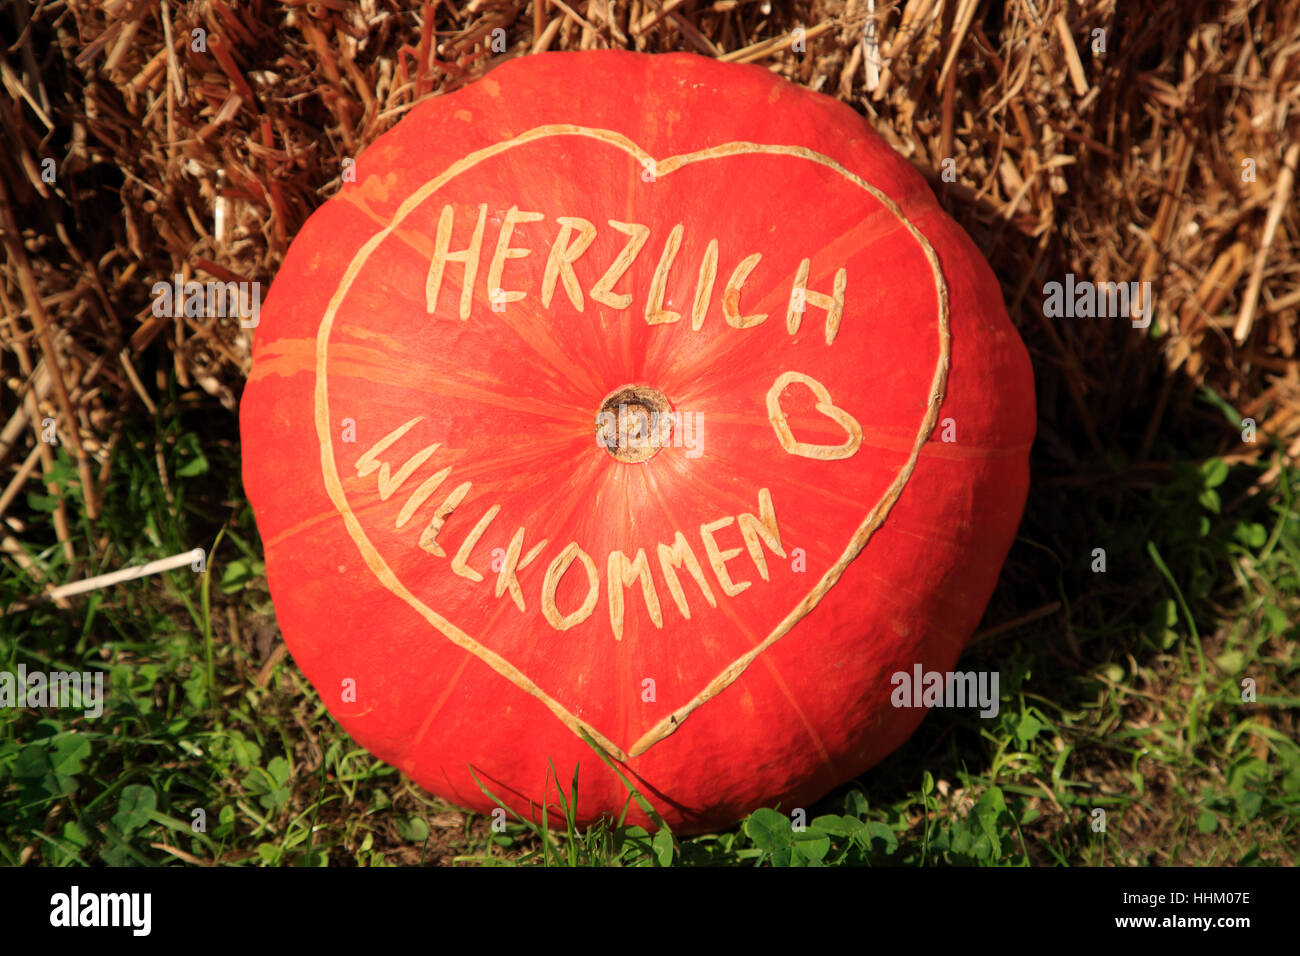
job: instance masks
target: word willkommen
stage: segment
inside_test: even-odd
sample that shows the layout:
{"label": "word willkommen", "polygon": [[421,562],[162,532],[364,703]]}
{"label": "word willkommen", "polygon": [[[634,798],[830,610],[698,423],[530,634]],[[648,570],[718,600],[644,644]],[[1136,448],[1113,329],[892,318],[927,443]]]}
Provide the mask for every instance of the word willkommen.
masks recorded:
{"label": "word willkommen", "polygon": [[[608,227],[628,237],[620,252],[585,294],[573,267],[593,243],[598,231],[595,224],[579,217],[557,216],[558,226],[548,252],[539,293],[542,305],[549,308],[559,284],[578,313],[585,311],[587,297],[613,310],[628,310],[639,297],[613,290],[649,242],[651,229],[643,224],[608,220]],[[436,312],[449,262],[463,265],[457,316],[464,322],[470,318],[474,285],[482,264],[488,205],[481,203],[468,245],[454,251],[451,247],[455,221],[454,209],[449,203],[441,209],[433,254],[426,279],[426,308],[429,315]],[[795,271],[786,318],[787,332],[792,336],[798,331],[808,304],[826,310],[825,344],[833,344],[843,315],[847,274],[845,267],[836,272],[831,295],[807,289],[811,260],[804,257]],[[506,264],[511,260],[527,258],[535,250],[511,245],[517,225],[544,221],[546,217],[540,212],[522,212],[514,205],[505,213],[487,269],[485,288],[486,299],[497,307],[524,299],[530,291],[504,289]],[[649,288],[643,294],[645,321],[652,326],[680,322],[686,316],[664,307],[666,288],[682,244],[685,227],[679,222],[670,232],[661,249]],[[756,251],[736,264],[726,280],[721,297],[723,316],[729,326],[739,329],[755,327],[768,319],[768,313],[740,314],[741,289],[764,256]],[[711,239],[697,265],[695,290],[689,314],[692,331],[701,330],[719,279],[719,240]]]}
{"label": "word willkommen", "polygon": [[[610,627],[616,641],[622,638],[625,616],[625,589],[638,584],[650,618],[657,629],[665,625],[656,577],[661,581],[684,620],[691,619],[690,601],[679,572],[684,570],[710,608],[718,602],[691,541],[679,530],[670,543],[652,543],[650,554],[641,546],[631,558],[622,550],[611,551],[603,562]],[[764,548],[785,559],[771,491],[763,487],[758,493],[758,512],[724,516],[699,526],[699,542],[718,586],[727,597],[734,597],[751,586],[751,580],[735,580],[740,575],[727,564],[742,555],[742,547],[726,548],[716,536],[734,525],[760,579],[770,580]],[[563,632],[591,617],[602,595],[601,571],[596,562],[578,543],[572,540],[555,552],[540,581],[540,611],[551,626]],[[379,500],[388,500],[436,450],[436,444],[417,453],[395,471],[391,463],[378,457],[415,425],[419,418],[409,421],[378,442],[356,461],[356,474],[360,479],[377,472]],[[496,574],[495,598],[508,594],[521,613],[528,607],[517,574],[532,565],[551,543],[545,538],[525,551],[526,529],[520,525],[491,565]],[[484,574],[470,562],[484,566],[481,556],[489,547],[480,547],[503,506],[492,503],[465,534],[450,562],[450,571],[473,582],[484,582]],[[468,495],[472,481],[459,483],[438,507],[418,537],[418,547],[434,557],[447,557],[440,540],[446,523]],[[448,466],[421,483],[403,505],[395,519],[395,529],[401,530],[452,473]],[[561,610],[556,599],[561,582],[569,572],[586,579],[586,593],[579,607]]]}

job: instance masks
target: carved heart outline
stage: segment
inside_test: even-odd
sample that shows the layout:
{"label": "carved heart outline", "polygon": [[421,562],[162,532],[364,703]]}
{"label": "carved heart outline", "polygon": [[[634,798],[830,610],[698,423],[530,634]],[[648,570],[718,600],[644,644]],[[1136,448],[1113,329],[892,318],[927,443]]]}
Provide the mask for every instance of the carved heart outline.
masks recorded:
{"label": "carved heart outline", "polygon": [[[625,135],[611,130],[567,125],[550,125],[533,128],[512,138],[472,152],[417,189],[400,204],[390,223],[365,242],[351,260],[322,318],[316,339],[315,425],[321,453],[322,478],[326,491],[367,566],[385,588],[405,602],[451,642],[471,653],[522,690],[537,698],[578,737],[585,733],[620,763],[639,756],[680,728],[690,713],[723,691],[740,676],[757,657],[788,632],[821,601],[883,523],[910,478],[922,448],[935,428],[946,387],[951,352],[947,287],[934,248],[891,198],[830,158],[805,147],[734,142],[658,160]],[[870,194],[903,225],[920,246],[933,272],[938,306],[937,322],[940,350],[930,388],[928,406],[907,461],[865,517],[838,560],[763,641],[727,666],[687,703],[676,708],[625,750],[591,725],[577,717],[502,656],[483,645],[416,597],[397,577],[367,535],[345,496],[333,449],[327,375],[329,338],[337,312],[370,256],[407,217],[447,182],[474,166],[518,146],[546,137],[586,137],[625,150],[636,162],[637,168],[653,169],[657,178],[695,163],[747,154],[796,156],[830,169]],[[779,408],[779,392],[768,400],[769,414],[774,399]]]}

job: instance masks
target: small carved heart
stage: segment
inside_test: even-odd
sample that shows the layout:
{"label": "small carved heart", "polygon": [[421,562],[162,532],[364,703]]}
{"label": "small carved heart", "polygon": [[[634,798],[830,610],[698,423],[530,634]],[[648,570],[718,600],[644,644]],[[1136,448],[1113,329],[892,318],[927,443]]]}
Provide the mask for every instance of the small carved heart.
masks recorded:
{"label": "small carved heart", "polygon": [[[787,371],[778,377],[768,392],[766,398],[768,416],[779,441],[786,452],[808,458],[822,460],[838,460],[850,457],[856,453],[862,441],[862,428],[854,417],[834,404],[829,392],[823,384],[803,373],[795,371]],[[780,403],[780,395],[786,387],[795,382],[801,383],[809,389],[817,400],[815,409],[838,424],[845,430],[848,439],[840,445],[820,445],[802,442],[795,439]]]}

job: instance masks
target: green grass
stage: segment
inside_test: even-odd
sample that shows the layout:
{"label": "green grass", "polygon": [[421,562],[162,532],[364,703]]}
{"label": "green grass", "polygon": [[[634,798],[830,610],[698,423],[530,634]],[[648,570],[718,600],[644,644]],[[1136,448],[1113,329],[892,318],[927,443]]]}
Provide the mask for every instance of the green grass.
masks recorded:
{"label": "green grass", "polygon": [[[550,779],[545,816],[538,821],[463,813],[422,791],[343,735],[279,644],[255,524],[240,487],[235,421],[219,407],[178,408],[174,398],[157,420],[136,421],[117,444],[103,514],[93,525],[82,515],[71,461],[59,450],[77,553],[95,560],[69,567],[47,519],[54,501],[35,493],[17,510],[31,570],[4,556],[0,571],[2,605],[29,600],[41,577],[59,583],[198,547],[208,552],[205,573],[184,569],[73,599],[70,612],[43,603],[0,617],[0,669],[101,670],[108,676],[108,710],[98,721],[71,710],[0,709],[0,864],[54,865],[211,863],[254,865],[784,865],[1275,864],[1300,862],[1300,746],[1296,745],[1300,682],[1296,620],[1300,618],[1300,471],[1284,469],[1270,489],[1250,494],[1262,467],[1174,459],[1162,480],[1134,479],[1122,462],[1110,462],[1099,491],[1058,490],[1046,479],[1037,490],[984,626],[994,626],[1059,600],[1060,610],[972,645],[961,667],[1001,671],[1001,712],[993,721],[957,711],[933,711],[910,741],[884,763],[792,819],[788,808],[759,810],[730,831],[690,838],[610,821],[581,830],[574,823],[583,781]],[[1093,547],[1106,548],[1107,572],[1092,571]],[[1245,679],[1254,681],[1255,701],[1242,701]]]}

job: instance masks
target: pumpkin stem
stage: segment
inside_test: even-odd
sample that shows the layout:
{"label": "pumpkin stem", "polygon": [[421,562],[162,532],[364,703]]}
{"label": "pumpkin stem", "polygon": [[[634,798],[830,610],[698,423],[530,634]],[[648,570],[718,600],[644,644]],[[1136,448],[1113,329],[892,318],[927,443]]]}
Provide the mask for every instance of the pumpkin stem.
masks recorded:
{"label": "pumpkin stem", "polygon": [[614,390],[605,397],[597,414],[595,431],[597,442],[614,458],[625,463],[636,463],[648,460],[671,441],[675,417],[665,394],[651,387],[640,385],[625,385]]}

